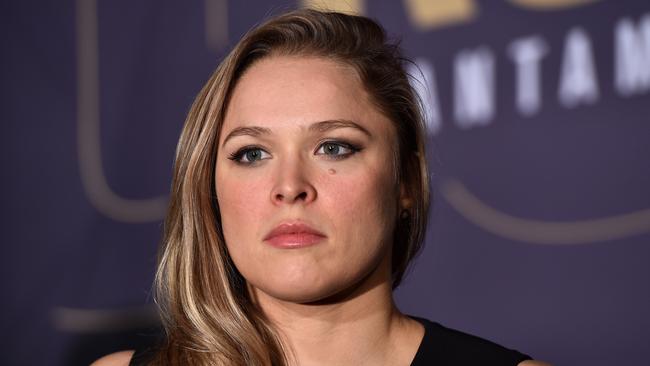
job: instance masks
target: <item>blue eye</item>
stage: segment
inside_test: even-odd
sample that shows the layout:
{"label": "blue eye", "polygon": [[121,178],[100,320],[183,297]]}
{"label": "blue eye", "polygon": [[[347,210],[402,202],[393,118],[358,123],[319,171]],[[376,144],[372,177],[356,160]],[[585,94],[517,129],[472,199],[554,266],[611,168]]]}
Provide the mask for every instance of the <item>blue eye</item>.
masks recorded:
{"label": "blue eye", "polygon": [[335,159],[339,159],[347,157],[361,150],[361,149],[348,143],[328,141],[321,144],[317,150],[315,154],[320,155],[324,155]]}
{"label": "blue eye", "polygon": [[270,158],[270,154],[262,149],[257,147],[245,147],[230,155],[229,159],[234,161],[240,164],[252,164],[262,160]]}

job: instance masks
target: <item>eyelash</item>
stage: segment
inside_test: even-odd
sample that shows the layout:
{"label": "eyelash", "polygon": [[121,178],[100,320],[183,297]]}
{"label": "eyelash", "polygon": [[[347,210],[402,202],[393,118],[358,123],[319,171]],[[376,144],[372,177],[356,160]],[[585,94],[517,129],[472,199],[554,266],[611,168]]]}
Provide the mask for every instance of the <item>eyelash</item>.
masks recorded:
{"label": "eyelash", "polygon": [[[325,156],[329,159],[334,160],[343,160],[363,150],[361,146],[347,142],[335,140],[327,140],[322,142],[318,146],[317,151],[324,147],[327,144],[338,146],[351,151],[347,153],[338,155],[317,154]],[[262,147],[254,145],[243,147],[233,153],[229,154],[228,159],[229,159],[240,165],[249,166],[260,162],[260,160],[257,160],[249,162],[245,162],[241,160],[248,151],[260,150],[268,154]]]}
{"label": "eyelash", "polygon": [[344,148],[349,150],[350,152],[344,154],[336,155],[328,155],[324,153],[319,155],[324,155],[329,159],[336,160],[340,160],[344,159],[361,151],[363,149],[359,146],[348,142],[333,140],[327,140],[320,143],[315,151],[319,151],[322,147],[323,149],[326,144],[329,144]]}

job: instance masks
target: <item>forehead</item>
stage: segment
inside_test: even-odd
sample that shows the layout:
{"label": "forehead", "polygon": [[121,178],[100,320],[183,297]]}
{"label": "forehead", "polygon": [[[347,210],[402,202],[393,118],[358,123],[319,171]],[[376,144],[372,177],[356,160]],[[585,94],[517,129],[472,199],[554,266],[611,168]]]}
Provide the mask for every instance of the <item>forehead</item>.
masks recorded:
{"label": "forehead", "polygon": [[224,131],[240,126],[253,125],[270,128],[305,127],[310,123],[325,120],[345,119],[355,121],[379,133],[391,133],[392,124],[378,109],[372,102],[355,69],[350,65],[329,59],[317,57],[291,56],[270,56],[254,63],[241,77],[233,90],[227,110],[223,128]]}

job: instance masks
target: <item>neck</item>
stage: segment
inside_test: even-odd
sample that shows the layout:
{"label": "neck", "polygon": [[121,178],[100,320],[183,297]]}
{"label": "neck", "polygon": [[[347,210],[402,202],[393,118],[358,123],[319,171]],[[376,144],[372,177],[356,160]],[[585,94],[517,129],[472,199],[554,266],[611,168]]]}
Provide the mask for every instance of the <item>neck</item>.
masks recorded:
{"label": "neck", "polygon": [[287,356],[291,365],[356,365],[409,364],[415,354],[423,334],[423,329],[417,322],[401,314],[394,305],[390,280],[390,274],[385,271],[374,271],[356,287],[329,299],[311,303],[295,303],[280,301],[257,291],[256,298],[258,304],[266,316],[276,328],[289,352]]}

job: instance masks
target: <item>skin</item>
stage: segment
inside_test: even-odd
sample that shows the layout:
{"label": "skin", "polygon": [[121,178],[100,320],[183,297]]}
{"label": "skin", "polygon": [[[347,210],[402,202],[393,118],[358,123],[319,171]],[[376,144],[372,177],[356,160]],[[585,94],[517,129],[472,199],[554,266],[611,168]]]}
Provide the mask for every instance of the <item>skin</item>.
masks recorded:
{"label": "skin", "polygon": [[[321,300],[356,284],[383,260],[391,245],[390,239],[396,217],[397,189],[391,165],[386,163],[392,159],[396,139],[392,123],[373,108],[353,69],[329,60],[281,57],[263,59],[245,73],[235,88],[225,118],[216,167],[216,191],[221,212],[223,230],[230,255],[260,301],[270,298],[297,303],[306,303]],[[278,249],[263,242],[264,237],[279,224],[287,221],[300,221],[325,234],[327,238],[317,245],[294,250]],[[320,121],[345,120],[354,122],[366,130],[367,134],[356,128],[342,127],[323,132],[313,129]],[[240,149],[251,145],[260,147],[256,152],[261,157],[251,164],[246,156],[239,163],[229,158]],[[270,131],[259,136],[243,135],[233,137],[224,143],[226,136],[237,127],[264,127]],[[334,145],[334,141],[355,144],[361,151]],[[325,152],[326,147],[339,153]],[[323,141],[332,141],[324,147]]]}
{"label": "skin", "polygon": [[[393,124],[373,106],[355,71],[349,66],[321,58],[289,57],[270,57],[255,63],[242,77],[235,88],[224,121],[216,167],[216,191],[222,216],[222,225],[229,252],[235,264],[247,281],[252,296],[266,314],[276,325],[294,351],[291,360],[300,365],[345,364],[409,364],[424,333],[420,324],[398,313],[392,303],[390,284],[390,258],[391,238],[397,214],[399,188],[395,181],[391,163],[396,145],[396,134]],[[326,238],[315,245],[298,249],[277,249],[262,240],[276,225],[287,221],[300,221],[325,234]],[[245,134],[227,138],[237,128],[254,126],[268,130],[260,135]],[[325,132],[314,128],[332,120],[352,121],[361,128],[335,125]],[[259,147],[254,158],[236,153],[249,146]],[[386,349],[404,349],[408,352],[387,353]]]}
{"label": "skin", "polygon": [[[352,67],[328,59],[309,57],[272,56],[257,62],[244,74],[233,91],[220,136],[216,168],[216,192],[221,213],[223,232],[230,255],[247,282],[250,295],[278,330],[282,339],[292,351],[288,356],[291,365],[410,365],[424,334],[423,326],[399,312],[393,302],[391,284],[391,237],[400,206],[409,201],[394,179],[392,160],[396,145],[396,134],[393,124],[375,108]],[[324,234],[325,238],[314,245],[297,249],[278,249],[263,240],[270,230],[286,220],[305,223]],[[120,352],[101,359],[95,365],[127,365],[132,353]],[[313,129],[321,122],[332,120],[352,121],[361,128],[328,125],[328,131]],[[536,361],[525,361],[520,366],[545,365]]]}

